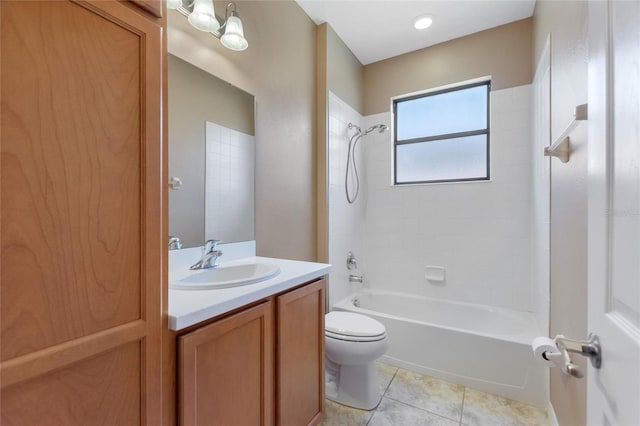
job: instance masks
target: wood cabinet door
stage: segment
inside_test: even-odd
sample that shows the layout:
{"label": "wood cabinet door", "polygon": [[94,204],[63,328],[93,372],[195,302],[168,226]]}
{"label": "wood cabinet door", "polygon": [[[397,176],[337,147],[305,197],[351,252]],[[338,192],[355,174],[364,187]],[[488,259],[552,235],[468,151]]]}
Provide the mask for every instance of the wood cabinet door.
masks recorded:
{"label": "wood cabinet door", "polygon": [[163,0],[128,0],[130,1],[146,11],[159,18],[163,17]]}
{"label": "wood cabinet door", "polygon": [[164,227],[161,166],[162,28],[121,1],[54,1],[0,1],[0,118],[0,233],[1,425],[160,425],[161,367],[160,357],[162,264]]}
{"label": "wood cabinet door", "polygon": [[277,300],[278,317],[277,322],[277,379],[278,383],[277,398],[277,425],[306,425],[319,423],[324,411],[324,338],[325,280],[321,280],[279,296]]}
{"label": "wood cabinet door", "polygon": [[179,337],[179,400],[180,424],[185,426],[198,425],[206,426],[223,425],[272,425],[274,421],[273,398],[274,390],[273,339],[273,302],[267,301]]}

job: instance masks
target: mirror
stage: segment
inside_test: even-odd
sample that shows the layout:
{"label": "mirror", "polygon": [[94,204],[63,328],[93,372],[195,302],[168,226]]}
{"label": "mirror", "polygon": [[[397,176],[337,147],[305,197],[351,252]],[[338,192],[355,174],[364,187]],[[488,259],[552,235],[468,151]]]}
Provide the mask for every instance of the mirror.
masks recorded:
{"label": "mirror", "polygon": [[168,149],[170,186],[169,193],[169,234],[180,238],[184,247],[202,246],[207,239],[220,239],[226,242],[246,241],[255,239],[255,155],[254,96],[169,53],[168,61]]}

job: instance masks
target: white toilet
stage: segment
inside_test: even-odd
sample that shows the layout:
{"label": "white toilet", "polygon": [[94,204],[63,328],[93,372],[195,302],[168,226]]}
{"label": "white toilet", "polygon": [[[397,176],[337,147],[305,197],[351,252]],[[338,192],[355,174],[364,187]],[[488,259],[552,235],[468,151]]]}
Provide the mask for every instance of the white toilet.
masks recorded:
{"label": "white toilet", "polygon": [[370,410],[377,406],[381,398],[375,361],[387,351],[388,345],[385,328],[383,324],[369,317],[355,313],[334,311],[325,315],[326,374],[327,378],[326,393],[327,398],[341,404],[361,409]]}

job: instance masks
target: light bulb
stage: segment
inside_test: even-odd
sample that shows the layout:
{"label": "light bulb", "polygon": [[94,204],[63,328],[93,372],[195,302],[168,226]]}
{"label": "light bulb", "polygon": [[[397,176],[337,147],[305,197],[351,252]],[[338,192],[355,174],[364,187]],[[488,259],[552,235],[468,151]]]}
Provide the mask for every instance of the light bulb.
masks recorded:
{"label": "light bulb", "polygon": [[242,20],[234,13],[227,19],[225,31],[220,40],[221,42],[226,48],[237,51],[243,51],[248,47],[248,43],[244,36]]}
{"label": "light bulb", "polygon": [[424,15],[419,17],[414,20],[414,27],[419,30],[425,29],[431,26],[433,22],[433,16],[429,15]]}
{"label": "light bulb", "polygon": [[167,0],[167,8],[173,10],[174,10],[178,9],[183,6],[182,1],[183,0]]}
{"label": "light bulb", "polygon": [[219,29],[220,25],[215,15],[213,0],[195,0],[195,3],[193,11],[188,17],[190,24],[199,30],[209,32],[214,32]]}

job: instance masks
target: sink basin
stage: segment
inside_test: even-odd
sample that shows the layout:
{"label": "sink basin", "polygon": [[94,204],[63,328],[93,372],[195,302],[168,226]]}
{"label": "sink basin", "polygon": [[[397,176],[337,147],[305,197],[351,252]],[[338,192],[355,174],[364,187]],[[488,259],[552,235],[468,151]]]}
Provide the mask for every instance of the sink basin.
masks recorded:
{"label": "sink basin", "polygon": [[171,280],[169,287],[174,289],[189,290],[202,290],[226,288],[242,286],[257,283],[272,278],[280,273],[280,268],[275,264],[263,262],[256,262],[254,263],[248,263],[225,265],[216,268],[194,271],[189,271],[189,274],[179,279]]}

